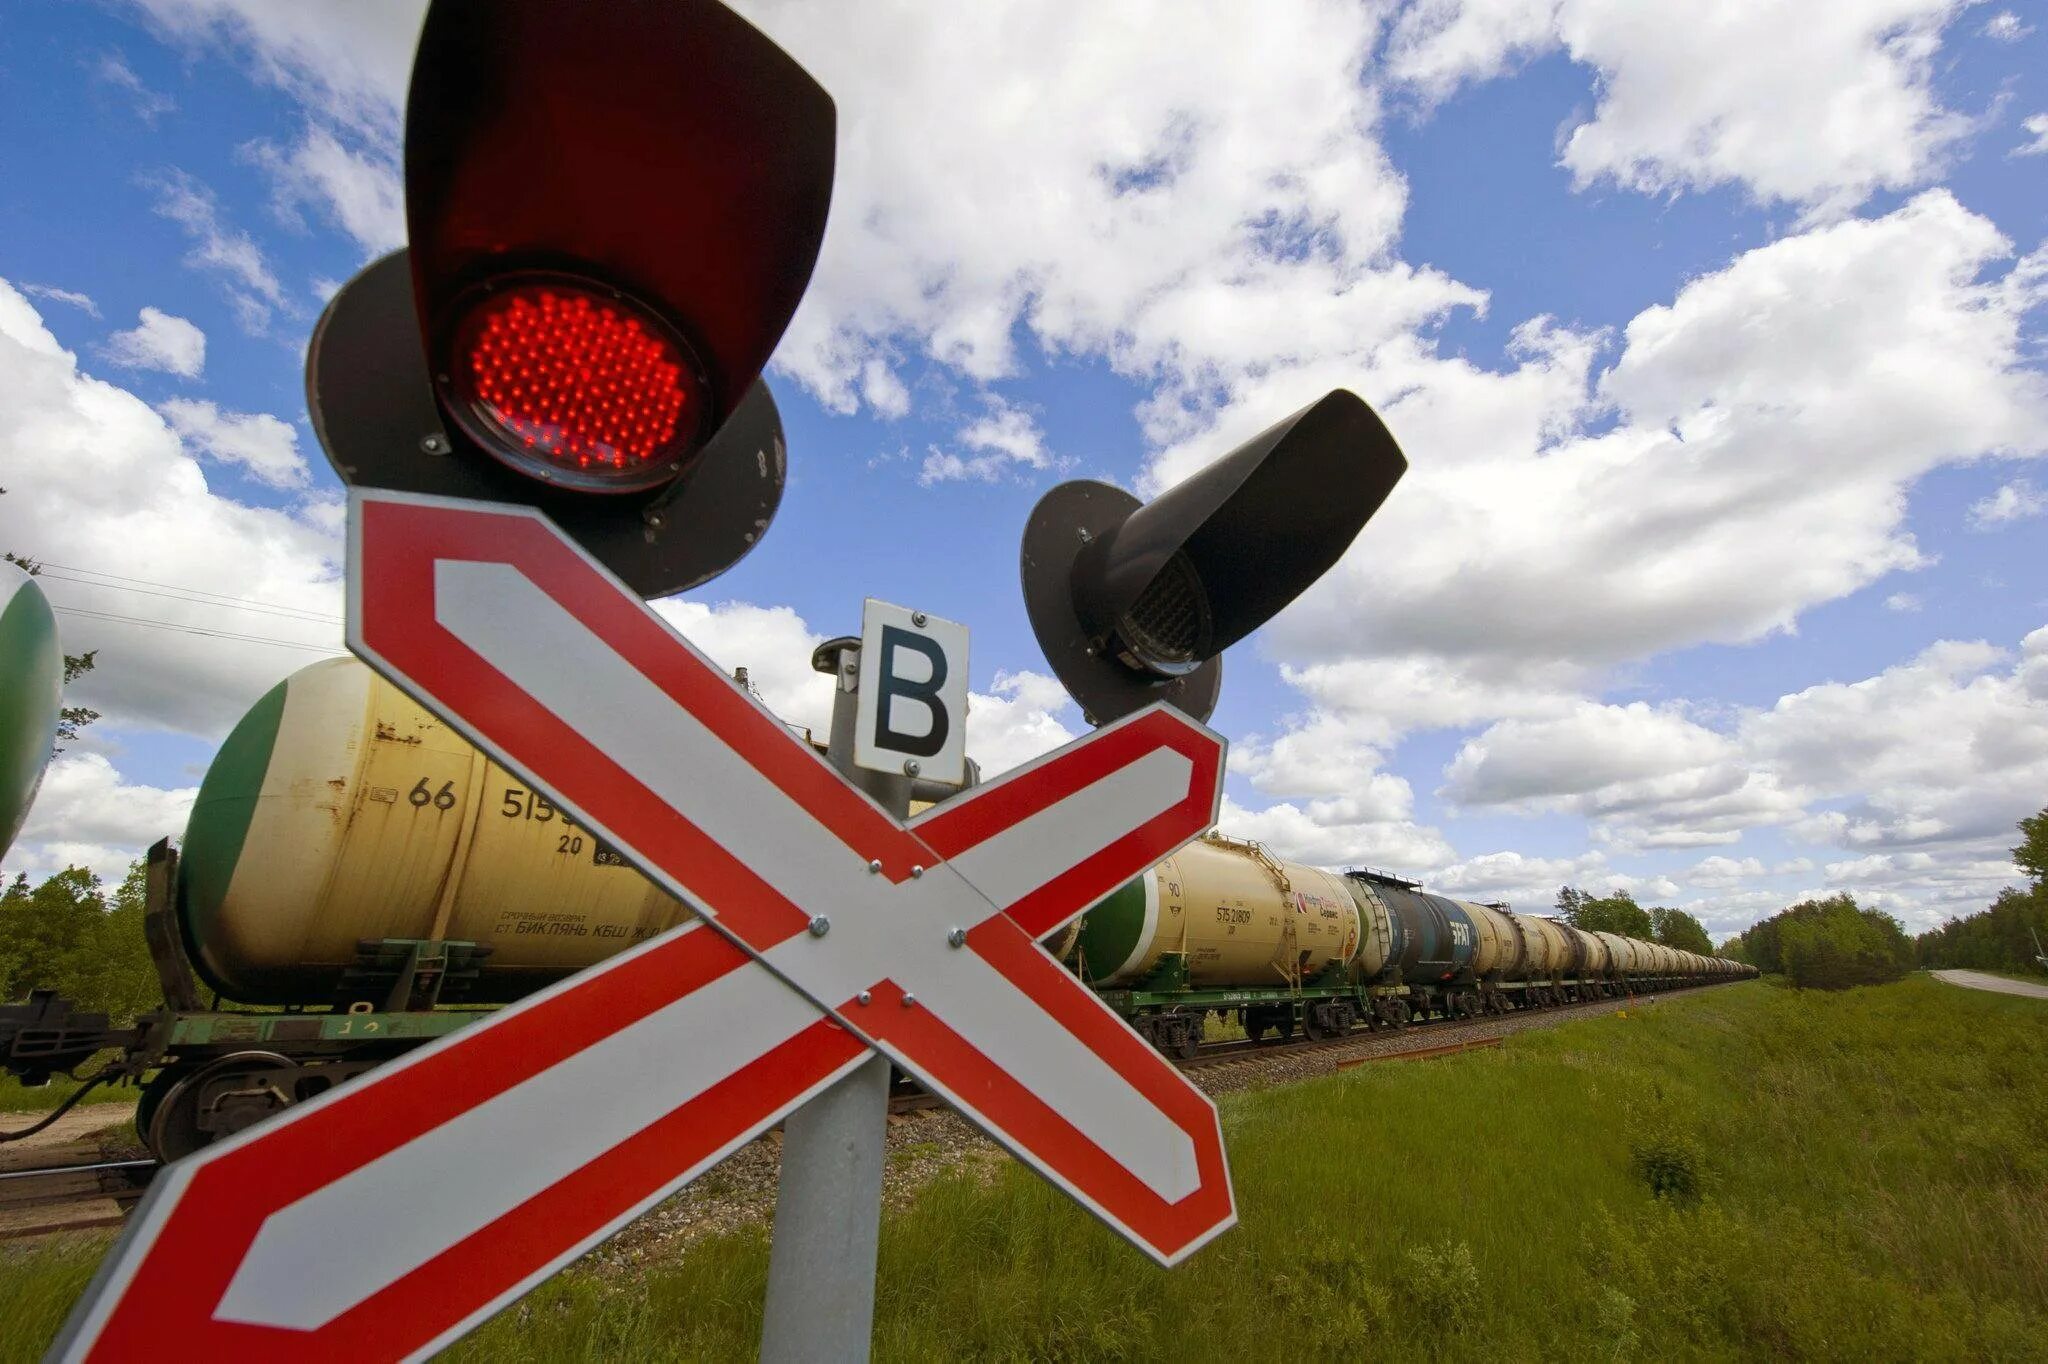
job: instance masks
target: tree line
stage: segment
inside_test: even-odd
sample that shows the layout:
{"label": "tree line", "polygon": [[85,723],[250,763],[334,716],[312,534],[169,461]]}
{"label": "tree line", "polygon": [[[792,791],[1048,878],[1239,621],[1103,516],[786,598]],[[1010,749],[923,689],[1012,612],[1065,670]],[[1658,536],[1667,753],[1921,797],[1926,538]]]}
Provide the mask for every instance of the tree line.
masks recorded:
{"label": "tree line", "polygon": [[2043,969],[2037,960],[2048,940],[2048,808],[2019,822],[2021,843],[2011,851],[2014,862],[2029,875],[2028,889],[2004,888],[1990,907],[1966,917],[1951,919],[1915,939],[1919,963],[1931,967],[2031,972]]}
{"label": "tree line", "polygon": [[138,859],[120,885],[108,892],[97,875],[85,868],[71,867],[33,887],[19,874],[0,894],[0,1000],[24,999],[32,989],[55,988],[83,1011],[102,1011],[122,1020],[161,1006],[162,993],[144,938],[145,864]]}
{"label": "tree line", "polygon": [[1696,918],[1682,910],[1660,907],[1642,908],[1626,890],[1606,897],[1594,897],[1572,886],[1561,887],[1555,905],[1558,916],[1572,926],[1588,932],[1609,932],[1706,956],[1715,952],[1709,935]]}

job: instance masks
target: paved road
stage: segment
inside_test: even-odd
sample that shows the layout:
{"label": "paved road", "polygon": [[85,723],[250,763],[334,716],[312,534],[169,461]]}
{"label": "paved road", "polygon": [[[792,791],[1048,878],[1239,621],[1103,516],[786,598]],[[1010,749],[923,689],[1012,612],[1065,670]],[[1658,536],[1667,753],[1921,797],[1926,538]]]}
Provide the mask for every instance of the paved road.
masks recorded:
{"label": "paved road", "polygon": [[2048,999],[2048,984],[2019,981],[1968,970],[1938,970],[1931,972],[1935,977],[1952,984],[1988,991]]}

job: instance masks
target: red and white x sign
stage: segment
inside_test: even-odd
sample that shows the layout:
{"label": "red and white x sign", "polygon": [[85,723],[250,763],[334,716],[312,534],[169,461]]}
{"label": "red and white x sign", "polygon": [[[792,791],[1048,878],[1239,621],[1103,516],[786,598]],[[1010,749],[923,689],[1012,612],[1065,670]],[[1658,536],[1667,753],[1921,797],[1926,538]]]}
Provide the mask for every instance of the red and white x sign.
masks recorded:
{"label": "red and white x sign", "polygon": [[1219,798],[1223,740],[1166,707],[1142,711],[903,824],[852,785],[535,511],[358,489],[351,513],[349,643],[359,655],[592,827],[704,916],[183,1162],[161,1174],[59,1344],[61,1358],[130,1358],[169,1341],[208,1357],[416,1357],[448,1343],[780,1119],[878,1049],[1160,1261],[1173,1264],[1235,1221],[1215,1107],[1034,941],[1209,827]]}

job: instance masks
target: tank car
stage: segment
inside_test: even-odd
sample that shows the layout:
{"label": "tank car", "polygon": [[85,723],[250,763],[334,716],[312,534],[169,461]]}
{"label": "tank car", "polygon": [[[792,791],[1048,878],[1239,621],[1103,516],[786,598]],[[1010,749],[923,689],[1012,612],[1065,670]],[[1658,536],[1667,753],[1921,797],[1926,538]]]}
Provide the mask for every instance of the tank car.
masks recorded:
{"label": "tank car", "polygon": [[[1354,970],[1377,972],[1387,957],[1385,925],[1368,922],[1362,933],[1360,907],[1339,877],[1314,868],[1277,862],[1255,843],[1212,835],[1193,843],[1088,910],[1070,959],[1085,981],[1122,1002],[1150,1039],[1167,1051],[1191,1055],[1201,1040],[1199,1005],[1214,1001],[1219,993],[1292,992],[1345,982]],[[1292,1031],[1293,1014],[1247,1004],[1246,1027]],[[1356,1019],[1327,1012],[1310,1027],[1347,1030]]]}
{"label": "tank car", "polygon": [[199,978],[227,999],[275,1006],[357,1002],[379,961],[425,944],[455,944],[465,970],[441,995],[469,1002],[509,1001],[680,923],[690,911],[647,881],[603,841],[363,665],[338,658],[303,668],[260,699],[228,735],[202,782],[186,833],[176,899],[180,930]]}
{"label": "tank car", "polygon": [[0,561],[0,855],[7,851],[25,821],[53,749],[61,708],[64,660],[52,610],[33,577],[12,563]]}

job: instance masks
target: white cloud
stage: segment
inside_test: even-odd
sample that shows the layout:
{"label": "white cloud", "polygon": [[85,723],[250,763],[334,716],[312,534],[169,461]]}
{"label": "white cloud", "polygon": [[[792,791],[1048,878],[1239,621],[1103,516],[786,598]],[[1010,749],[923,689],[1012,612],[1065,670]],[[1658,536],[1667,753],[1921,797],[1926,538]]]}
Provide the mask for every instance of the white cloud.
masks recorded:
{"label": "white cloud", "polygon": [[147,87],[119,54],[109,53],[103,55],[93,70],[97,79],[119,90],[125,95],[138,118],[147,125],[153,126],[160,117],[175,110],[176,104],[172,99]]}
{"label": "white cloud", "polygon": [[2037,492],[2027,480],[2021,479],[2004,484],[1993,493],[1970,505],[1969,514],[1972,525],[1981,530],[2018,520],[2039,516],[2048,511],[2048,493]]}
{"label": "white cloud", "polygon": [[980,765],[984,778],[991,778],[1068,743],[1082,732],[1067,722],[1077,717],[1076,709],[1063,686],[1052,677],[1029,670],[996,673],[992,693],[970,693],[967,722],[968,752]]}
{"label": "white cloud", "polygon": [[811,669],[811,654],[827,637],[812,630],[794,610],[785,606],[763,606],[733,601],[713,603],[671,597],[652,603],[657,611],[716,664],[728,671],[745,666],[750,683],[770,710],[787,723],[811,729],[821,742],[829,735],[833,680]]}
{"label": "white cloud", "polygon": [[1567,715],[1545,720],[1503,720],[1464,745],[1446,770],[1446,795],[1461,804],[1523,806],[1600,793],[1610,807],[1638,793],[1668,798],[1675,792],[1719,791],[1743,776],[1731,766],[1732,744],[1676,713],[1639,702],[1619,707],[1582,703]]}
{"label": "white cloud", "polygon": [[1560,887],[1571,885],[1603,895],[1627,887],[1619,885],[1603,854],[1595,850],[1573,857],[1535,857],[1512,851],[1499,851],[1469,858],[1447,867],[1430,878],[1429,888],[1437,893],[1482,903],[1504,900],[1521,910],[1549,910]]}
{"label": "white cloud", "polygon": [[[98,650],[98,666],[75,686],[79,702],[106,712],[108,726],[165,728],[209,737],[222,733],[254,699],[288,672],[340,646],[339,536],[288,511],[239,503],[208,488],[204,470],[160,414],[130,392],[79,371],[75,356],[59,347],[25,297],[0,281],[0,449],[36,449],[43,457],[11,466],[0,508],[0,541],[20,553],[96,577],[119,575],[132,583],[97,586],[51,578],[47,585],[68,651]],[[190,601],[194,591],[233,601]]]}
{"label": "white cloud", "polygon": [[[1936,190],[1879,219],[1838,224],[1756,248],[1633,319],[1614,364],[1592,378],[1589,347],[1554,331],[1528,336],[1524,364],[1502,376],[1407,351],[1379,357],[1379,371],[1343,376],[1368,392],[1396,391],[1384,414],[1410,457],[1410,473],[1343,562],[1267,630],[1268,648],[1298,669],[1336,658],[1433,659],[1439,672],[1584,684],[1604,667],[1701,642],[1743,643],[1792,628],[1802,611],[1928,561],[1904,523],[1907,488],[1927,470],[1996,453],[2037,456],[2048,442],[2048,385],[2029,363],[2020,319],[2042,295],[2037,261],[2029,257],[2002,279],[1981,275],[2010,249],[1991,224]],[[1163,452],[1153,480],[1181,478],[1337,372],[1334,365],[1249,383],[1211,437]],[[1619,420],[1606,430],[1579,427],[1589,387]]]}
{"label": "white cloud", "polygon": [[23,871],[34,882],[74,864],[88,867],[109,884],[118,884],[130,864],[158,839],[182,831],[197,793],[197,787],[169,789],[127,783],[104,754],[69,752],[52,760],[16,845],[7,855],[4,877]]}
{"label": "white cloud", "polygon": [[[1877,885],[1896,896],[1948,905],[1991,894],[2015,874],[2004,857],[2015,821],[2039,808],[2048,785],[2048,626],[2025,637],[2016,656],[1987,644],[1945,641],[1862,682],[1822,684],[1733,716],[1725,730],[1708,729],[1676,709],[1585,702],[1559,717],[1499,722],[1466,743],[1446,770],[1446,793],[1454,800],[1526,813],[1565,811],[1588,818],[1595,840],[1630,853],[1734,844],[1748,829],[1777,826],[1804,840],[1856,851],[1859,858],[1828,864],[1829,882]],[[1698,861],[1681,879],[1700,889],[1722,889],[1765,871],[1760,859],[1717,855]],[[1812,860],[1798,857],[1770,869],[1773,876],[1809,873]]]}
{"label": "white cloud", "polygon": [[1900,613],[1915,613],[1921,610],[1924,604],[1922,596],[1918,594],[1900,592],[1889,595],[1884,600],[1884,606],[1889,610]]}
{"label": "white cloud", "polygon": [[1983,35],[1998,41],[2009,43],[2016,42],[2034,32],[2032,26],[2024,24],[2013,11],[2000,11],[1987,20],[1981,31]]}
{"label": "white cloud", "polygon": [[980,417],[960,428],[954,437],[961,447],[980,453],[967,456],[932,448],[923,462],[918,481],[927,486],[946,481],[963,480],[994,481],[1015,470],[1043,470],[1054,463],[1034,416],[1026,409],[1012,405],[998,395],[985,395],[986,410]]}
{"label": "white cloud", "polygon": [[1772,773],[1755,770],[1732,740],[1695,722],[1676,709],[1580,702],[1570,713],[1545,720],[1503,720],[1465,743],[1446,770],[1445,796],[1461,804],[1529,813],[1552,811],[1576,813],[1592,820],[1595,840],[1626,852],[1733,844],[1746,828],[1791,820],[1801,812],[1799,801]]}
{"label": "white cloud", "polygon": [[140,6],[165,37],[190,46],[219,43],[242,55],[258,78],[298,98],[329,122],[364,131],[394,127],[403,105],[415,47],[425,8],[425,0],[401,0],[373,5],[334,3],[273,4],[265,0],[139,0]]}
{"label": "white cloud", "polygon": [[113,333],[106,342],[104,352],[109,361],[122,367],[154,369],[187,378],[198,378],[204,366],[206,339],[202,330],[188,320],[145,306],[140,310],[138,327]]}
{"label": "white cloud", "polygon": [[86,294],[53,286],[31,283],[24,283],[19,286],[21,292],[28,297],[46,300],[77,308],[94,318],[99,318],[101,314],[97,303]]}
{"label": "white cloud", "polygon": [[2021,128],[2033,139],[2014,148],[2008,155],[2018,157],[2048,154],[2048,113],[2030,115],[2022,121]]}
{"label": "white cloud", "polygon": [[302,488],[309,482],[309,467],[297,447],[297,433],[290,425],[271,415],[223,412],[211,401],[172,399],[159,409],[180,437],[215,460],[240,467],[263,484],[280,489]]}
{"label": "white cloud", "polygon": [[1607,179],[1643,193],[1666,193],[1738,183],[1759,201],[1796,204],[1818,219],[1848,213],[1879,189],[1907,189],[1931,181],[1972,123],[1939,103],[1932,81],[1942,31],[1965,7],[1964,0],[1879,0],[1872,4],[1814,6],[1799,0],[1746,0],[1709,6],[1647,7],[1624,0],[1424,0],[1401,14],[1389,36],[1387,68],[1431,100],[1443,99],[1465,81],[1501,75],[1523,58],[1559,47],[1598,75],[1596,108],[1563,137],[1560,160],[1581,187]]}
{"label": "white cloud", "polygon": [[1717,889],[1731,887],[1745,880],[1764,876],[1768,874],[1763,862],[1753,857],[1738,859],[1720,855],[1705,857],[1682,875],[1686,884],[1700,889]]}
{"label": "white cloud", "polygon": [[1908,849],[1979,855],[2003,851],[2016,821],[2040,808],[2048,783],[2048,626],[2025,637],[2016,656],[1984,642],[1941,641],[1913,658],[1860,682],[1822,684],[1782,698],[1771,708],[1743,716],[1738,739],[1750,761],[1769,768],[1813,802],[1832,803],[1793,827],[1810,841],[1875,852]]}
{"label": "white cloud", "polygon": [[261,249],[248,234],[228,223],[211,190],[192,176],[174,169],[148,181],[158,196],[154,211],[181,226],[193,244],[185,262],[190,267],[215,273],[225,280],[229,299],[243,328],[253,334],[261,334],[268,326],[273,310],[297,315]]}
{"label": "white cloud", "polygon": [[1279,856],[1320,866],[1373,865],[1419,874],[1449,865],[1456,855],[1438,830],[1404,820],[1384,820],[1344,796],[1299,803],[1280,802],[1254,812],[1225,795],[1218,827],[1222,832],[1263,842]]}
{"label": "white cloud", "polygon": [[1508,73],[1518,61],[1556,46],[1559,0],[1416,0],[1400,12],[1389,32],[1384,61],[1391,78],[1416,87],[1430,100],[1444,99],[1466,82],[1493,78]]}
{"label": "white cloud", "polygon": [[286,150],[267,140],[250,143],[242,150],[273,178],[273,206],[287,222],[300,225],[299,209],[309,204],[358,243],[366,257],[382,254],[404,244],[406,237],[403,182],[395,144],[359,151],[346,146],[334,132],[318,126],[308,128],[298,142]]}

